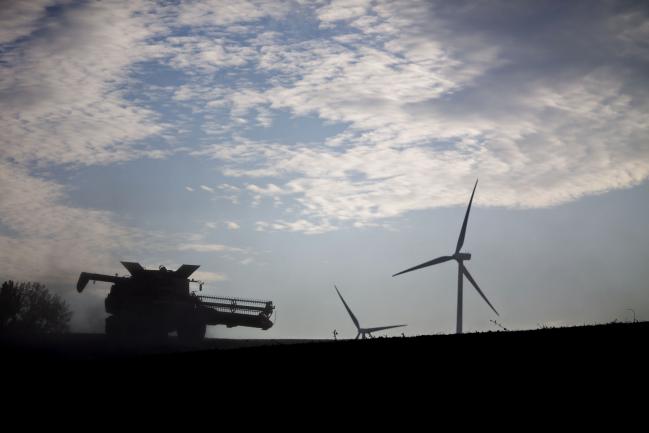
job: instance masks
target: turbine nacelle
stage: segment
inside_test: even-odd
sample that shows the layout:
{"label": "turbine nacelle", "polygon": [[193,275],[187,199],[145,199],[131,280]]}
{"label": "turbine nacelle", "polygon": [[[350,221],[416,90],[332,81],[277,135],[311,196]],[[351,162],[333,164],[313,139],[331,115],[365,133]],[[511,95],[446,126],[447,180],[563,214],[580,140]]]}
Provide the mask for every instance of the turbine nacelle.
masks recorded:
{"label": "turbine nacelle", "polygon": [[460,261],[470,260],[471,258],[471,254],[469,253],[456,253],[452,258],[459,262]]}

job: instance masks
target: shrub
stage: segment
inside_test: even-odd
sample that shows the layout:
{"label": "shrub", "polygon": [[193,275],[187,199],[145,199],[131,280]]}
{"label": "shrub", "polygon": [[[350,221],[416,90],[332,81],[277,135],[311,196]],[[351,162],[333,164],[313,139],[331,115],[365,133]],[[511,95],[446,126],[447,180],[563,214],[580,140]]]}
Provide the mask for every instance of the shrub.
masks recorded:
{"label": "shrub", "polygon": [[63,333],[69,331],[69,323],[72,313],[67,305],[58,294],[51,293],[42,284],[35,282],[21,282],[5,281],[0,291],[0,333],[6,334],[11,333]]}

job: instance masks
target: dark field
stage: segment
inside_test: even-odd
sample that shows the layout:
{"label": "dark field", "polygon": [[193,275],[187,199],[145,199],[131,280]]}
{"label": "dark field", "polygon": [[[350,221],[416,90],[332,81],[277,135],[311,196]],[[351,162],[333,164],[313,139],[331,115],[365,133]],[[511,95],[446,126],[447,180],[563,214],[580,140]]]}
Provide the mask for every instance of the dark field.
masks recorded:
{"label": "dark field", "polygon": [[467,357],[480,364],[527,359],[534,362],[563,363],[587,359],[596,362],[604,360],[637,360],[649,341],[649,322],[637,322],[530,330],[471,333],[460,335],[436,335],[409,337],[378,338],[365,340],[261,340],[207,339],[199,344],[187,345],[172,337],[162,340],[115,340],[100,334],[75,334],[48,336],[3,337],[0,341],[3,362],[13,362],[19,364],[63,364],[124,363],[159,365],[167,363],[218,364],[239,365],[251,362],[290,364],[295,361],[321,363],[331,360],[342,360],[386,362],[391,361],[416,365],[423,363],[450,364],[455,360],[465,362]]}
{"label": "dark field", "polygon": [[120,394],[120,399],[134,403],[144,399],[168,399],[212,407],[217,400],[239,405],[251,403],[284,405],[287,391],[291,401],[310,406],[313,397],[326,401],[331,392],[355,405],[362,401],[398,401],[406,405],[437,400],[450,394],[471,404],[496,403],[495,395],[505,395],[516,400],[522,395],[570,401],[575,393],[605,397],[604,389],[617,389],[612,396],[640,388],[647,382],[649,358],[645,355],[649,334],[649,321],[524,331],[494,332],[334,341],[330,340],[251,340],[209,339],[197,346],[185,346],[173,337],[163,341],[114,341],[100,334],[73,334],[54,337],[0,338],[0,366],[7,392],[33,398],[33,392],[69,390],[78,404],[92,405],[96,398]]}

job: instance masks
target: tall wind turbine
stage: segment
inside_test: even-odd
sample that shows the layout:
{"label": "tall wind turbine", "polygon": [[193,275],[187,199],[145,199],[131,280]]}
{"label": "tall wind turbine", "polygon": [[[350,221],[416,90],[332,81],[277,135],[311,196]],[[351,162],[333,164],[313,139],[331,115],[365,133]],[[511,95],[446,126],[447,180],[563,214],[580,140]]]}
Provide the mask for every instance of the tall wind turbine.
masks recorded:
{"label": "tall wind turbine", "polygon": [[474,196],[478,181],[476,181],[464,219],[454,255],[448,256],[442,256],[411,268],[405,270],[393,275],[393,277],[399,275],[412,271],[434,265],[452,260],[458,261],[458,289],[457,312],[457,333],[461,335],[462,331],[463,295],[463,277],[465,276],[495,313],[499,314],[481,290],[465,266],[463,261],[471,259],[471,254],[460,252],[464,242],[468,219],[472,202]]}
{"label": "tall wind turbine", "polygon": [[345,307],[358,331],[357,336],[354,338],[357,339],[362,335],[362,339],[365,339],[367,334],[372,337],[371,333],[383,330],[400,327],[406,326],[408,325],[395,325],[379,327],[369,328],[361,328],[359,322],[347,304],[344,299],[335,285],[334,286],[342,302]]}

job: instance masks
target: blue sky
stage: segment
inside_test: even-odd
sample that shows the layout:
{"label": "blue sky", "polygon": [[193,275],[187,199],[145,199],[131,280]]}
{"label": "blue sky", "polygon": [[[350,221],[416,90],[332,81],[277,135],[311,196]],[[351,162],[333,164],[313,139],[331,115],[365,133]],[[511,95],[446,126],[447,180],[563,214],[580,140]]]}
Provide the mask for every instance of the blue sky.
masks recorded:
{"label": "blue sky", "polygon": [[534,328],[542,324],[573,324],[628,319],[632,307],[640,318],[649,315],[648,131],[649,9],[643,2],[537,2],[293,1],[97,2],[41,1],[1,3],[0,28],[0,277],[41,281],[63,294],[75,309],[74,329],[101,330],[107,285],[97,284],[80,296],[72,289],[80,271],[123,273],[119,260],[136,260],[149,267],[199,264],[208,293],[272,299],[278,307],[278,324],[269,331],[213,328],[210,335],[232,337],[327,337],[334,328],[353,337],[352,326],[332,287],[335,282],[365,326],[408,322],[407,334],[451,332],[455,325],[456,269],[450,263],[394,278],[391,274],[453,250],[473,183],[480,178],[464,249],[475,254],[467,266],[501,315],[498,319],[471,288],[465,293],[465,330],[493,330],[492,318],[511,328]]}

